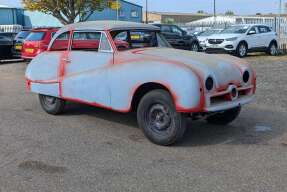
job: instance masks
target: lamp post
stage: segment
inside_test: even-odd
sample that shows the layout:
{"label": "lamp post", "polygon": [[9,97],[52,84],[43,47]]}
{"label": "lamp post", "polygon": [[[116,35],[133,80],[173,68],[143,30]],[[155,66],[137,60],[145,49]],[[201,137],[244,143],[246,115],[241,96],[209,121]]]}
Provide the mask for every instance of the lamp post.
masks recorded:
{"label": "lamp post", "polygon": [[147,24],[148,24],[148,0],[146,0],[146,15],[145,13],[146,17],[145,19]]}
{"label": "lamp post", "polygon": [[280,31],[281,26],[281,22],[282,8],[282,0],[279,0],[279,4],[278,17],[279,18],[278,25],[278,32],[279,42],[281,39],[280,40],[281,37],[281,29]]}
{"label": "lamp post", "polygon": [[216,0],[214,0],[213,5],[213,10],[214,22],[214,26],[216,23]]}
{"label": "lamp post", "polygon": [[117,2],[117,22],[119,19],[119,0],[117,0],[116,4]]}

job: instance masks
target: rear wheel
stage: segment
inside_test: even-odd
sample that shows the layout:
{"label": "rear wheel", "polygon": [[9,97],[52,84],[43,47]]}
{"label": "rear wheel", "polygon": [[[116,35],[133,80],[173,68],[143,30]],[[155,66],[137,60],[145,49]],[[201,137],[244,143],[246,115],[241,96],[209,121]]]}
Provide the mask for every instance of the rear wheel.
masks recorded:
{"label": "rear wheel", "polygon": [[275,42],[271,42],[268,48],[268,54],[272,56],[276,56],[278,53],[278,47],[276,43]]}
{"label": "rear wheel", "polygon": [[182,138],[185,132],[186,128],[186,120],[183,114],[177,112],[174,105],[173,101],[170,95],[167,91],[163,90],[155,90],[146,94],[141,100],[138,107],[137,113],[138,125],[142,128],[144,133],[148,139],[152,142],[156,144],[165,146],[170,145],[174,143]]}
{"label": "rear wheel", "polygon": [[39,100],[41,105],[44,110],[45,111],[49,114],[55,115],[59,114],[63,112],[65,107],[65,101],[59,98],[54,97],[50,96],[42,95],[40,93],[39,98]]}
{"label": "rear wheel", "polygon": [[208,123],[218,125],[226,125],[230,123],[236,119],[239,115],[241,110],[241,107],[237,107],[223,112],[221,113],[215,114],[211,116],[210,116],[206,119]]}
{"label": "rear wheel", "polygon": [[245,57],[245,55],[246,57],[248,52],[248,48],[246,44],[247,43],[242,42],[237,46],[236,53],[236,55],[241,58]]}

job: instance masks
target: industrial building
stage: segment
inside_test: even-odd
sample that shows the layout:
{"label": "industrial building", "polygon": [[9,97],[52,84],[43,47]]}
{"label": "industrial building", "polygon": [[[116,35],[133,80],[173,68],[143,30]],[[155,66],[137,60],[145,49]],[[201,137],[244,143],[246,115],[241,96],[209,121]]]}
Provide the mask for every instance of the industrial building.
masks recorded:
{"label": "industrial building", "polygon": [[[39,12],[34,12],[25,10],[21,7],[14,7],[10,5],[0,5],[0,25],[20,25],[27,28],[36,27],[46,27],[44,26],[57,27],[62,25],[55,17]],[[137,22],[142,22],[142,6],[123,0],[119,0],[119,5],[120,5],[118,10],[107,8],[102,11],[96,11],[87,19],[88,21],[99,20],[117,20]]]}

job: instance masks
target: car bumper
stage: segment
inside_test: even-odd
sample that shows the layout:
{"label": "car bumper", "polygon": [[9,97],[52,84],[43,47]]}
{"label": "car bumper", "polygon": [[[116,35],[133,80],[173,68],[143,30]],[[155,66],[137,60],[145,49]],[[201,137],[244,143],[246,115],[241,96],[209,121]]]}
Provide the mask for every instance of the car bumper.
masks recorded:
{"label": "car bumper", "polygon": [[237,46],[237,42],[228,41],[224,41],[220,44],[211,44],[207,42],[205,45],[206,50],[208,50],[213,51],[211,50],[217,51],[232,52],[234,52],[236,50]]}
{"label": "car bumper", "polygon": [[[206,105],[205,111],[208,112],[216,112],[223,111],[237,107],[242,106],[251,102],[254,100],[255,96],[254,94],[255,86],[252,85],[244,87],[240,87],[238,88],[232,85],[230,85],[228,89],[224,91],[214,93],[207,96],[206,101],[207,107]],[[237,94],[237,96],[232,99],[226,99],[226,98],[231,96],[231,92],[232,88],[236,88]]]}
{"label": "car bumper", "polygon": [[239,99],[234,101],[230,101],[222,103],[218,103],[206,108],[205,109],[206,112],[216,112],[223,111],[234,108],[245,105],[252,102],[255,98],[254,94],[253,96],[245,96]]}

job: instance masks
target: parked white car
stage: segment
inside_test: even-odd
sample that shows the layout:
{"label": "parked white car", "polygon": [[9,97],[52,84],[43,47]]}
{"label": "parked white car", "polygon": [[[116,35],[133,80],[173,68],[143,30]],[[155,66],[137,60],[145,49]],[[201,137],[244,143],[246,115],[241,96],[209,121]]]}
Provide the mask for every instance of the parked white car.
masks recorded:
{"label": "parked white car", "polygon": [[216,34],[209,36],[205,43],[206,47],[206,51],[223,51],[231,53],[235,53],[239,57],[244,57],[250,52],[265,52],[271,55],[276,55],[278,52],[277,48],[278,48],[277,34],[269,27],[265,25],[255,24],[257,25],[245,24],[243,25],[234,25],[227,28],[218,34]]}
{"label": "parked white car", "polygon": [[220,33],[223,29],[211,29],[207,30],[198,34],[199,35],[196,35],[200,45],[200,49],[203,50],[207,49],[206,48],[206,41],[211,35]]}

